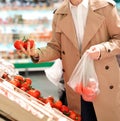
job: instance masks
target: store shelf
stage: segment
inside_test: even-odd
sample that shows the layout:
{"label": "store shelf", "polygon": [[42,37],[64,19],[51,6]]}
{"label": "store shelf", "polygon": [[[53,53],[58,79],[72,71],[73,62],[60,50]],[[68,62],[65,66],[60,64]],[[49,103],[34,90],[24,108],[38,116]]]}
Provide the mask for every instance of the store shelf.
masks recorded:
{"label": "store shelf", "polygon": [[18,69],[23,68],[44,68],[52,66],[52,64],[55,62],[45,62],[37,64],[30,62],[28,63],[21,63],[23,64],[19,63],[15,63],[14,65],[16,66],[14,67]]}
{"label": "store shelf", "polygon": [[51,67],[54,63],[54,61],[45,62],[37,63],[33,63],[30,58],[28,59],[17,59],[9,60],[9,62],[13,64],[17,72],[25,72],[25,76],[28,76],[30,71],[43,71],[47,68]]}
{"label": "store shelf", "polygon": [[36,64],[32,62],[27,62],[25,63],[14,63],[15,68],[19,70],[20,71],[24,70],[25,71],[29,71],[33,70],[31,71],[36,70],[34,71],[39,70],[44,70],[44,69],[49,67],[53,65],[54,62],[44,62]]}

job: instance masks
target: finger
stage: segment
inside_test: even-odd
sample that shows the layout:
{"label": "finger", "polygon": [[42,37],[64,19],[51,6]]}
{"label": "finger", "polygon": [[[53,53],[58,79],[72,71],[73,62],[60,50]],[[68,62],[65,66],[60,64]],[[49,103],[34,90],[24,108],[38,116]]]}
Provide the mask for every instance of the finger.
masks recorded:
{"label": "finger", "polygon": [[94,46],[90,47],[91,52],[96,50],[96,48],[97,47]]}
{"label": "finger", "polygon": [[33,46],[31,50],[30,48],[31,55],[32,57],[35,53],[35,42]]}
{"label": "finger", "polygon": [[35,43],[34,41],[33,49],[35,50],[36,41]]}
{"label": "finger", "polygon": [[31,54],[30,43],[29,41],[28,43],[27,50],[29,57]]}
{"label": "finger", "polygon": [[27,55],[27,51],[25,49],[22,45],[20,45],[21,51],[22,52]]}
{"label": "finger", "polygon": [[24,53],[20,50],[18,50],[15,52],[19,55],[22,55]]}
{"label": "finger", "polygon": [[30,49],[30,42],[28,42],[28,46],[27,51],[29,56],[33,56],[35,53],[35,44],[32,49],[31,47]]}

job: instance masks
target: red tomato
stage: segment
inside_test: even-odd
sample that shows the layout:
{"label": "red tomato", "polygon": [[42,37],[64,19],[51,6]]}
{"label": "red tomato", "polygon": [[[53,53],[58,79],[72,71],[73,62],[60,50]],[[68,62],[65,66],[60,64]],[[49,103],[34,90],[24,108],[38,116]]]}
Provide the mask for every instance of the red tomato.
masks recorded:
{"label": "red tomato", "polygon": [[83,84],[82,83],[78,83],[77,85],[76,83],[75,91],[80,94],[84,93],[83,92]]}
{"label": "red tomato", "polygon": [[21,50],[20,45],[24,46],[24,42],[21,40],[17,40],[14,42],[14,46],[17,50]]}
{"label": "red tomato", "polygon": [[7,79],[8,77],[8,75],[5,71],[2,76],[3,79]]}
{"label": "red tomato", "polygon": [[62,113],[66,115],[70,114],[69,113],[69,109],[66,105],[62,105],[61,110]]}
{"label": "red tomato", "polygon": [[45,103],[45,98],[41,97],[37,98],[42,102]]}
{"label": "red tomato", "polygon": [[96,96],[97,95],[93,95],[93,96],[83,94],[82,96],[85,101],[91,101],[95,100]]}
{"label": "red tomato", "polygon": [[81,115],[77,115],[75,121],[81,121],[82,120]]}
{"label": "red tomato", "polygon": [[24,48],[27,49],[28,45],[29,42],[30,44],[30,48],[33,48],[34,44],[34,40],[28,39],[24,41]]}
{"label": "red tomato", "polygon": [[61,110],[63,104],[62,103],[59,99],[58,102],[57,100],[54,104],[54,107],[60,110]]}
{"label": "red tomato", "polygon": [[47,98],[45,100],[45,104],[49,103],[51,106],[52,108],[54,105],[54,103],[51,99]]}
{"label": "red tomato", "polygon": [[96,95],[96,93],[94,89],[88,87],[84,87],[83,90],[83,94],[90,96],[92,96]]}
{"label": "red tomato", "polygon": [[69,117],[74,120],[76,120],[77,114],[73,111],[70,110],[69,113]]}
{"label": "red tomato", "polygon": [[32,80],[29,78],[25,78],[25,82],[31,85],[32,84]]}
{"label": "red tomato", "polygon": [[29,91],[28,89],[28,94],[29,94],[34,97],[37,98],[39,98],[41,95],[40,91],[36,89],[30,89]]}
{"label": "red tomato", "polygon": [[54,102],[54,97],[52,96],[49,96],[45,99],[52,101],[50,102]]}
{"label": "red tomato", "polygon": [[24,81],[24,77],[20,75],[15,75],[14,78],[15,79],[19,80],[22,84]]}
{"label": "red tomato", "polygon": [[29,90],[31,87],[29,86],[31,85],[26,82],[25,82],[21,84],[21,89],[23,87],[27,89],[25,90]]}
{"label": "red tomato", "polygon": [[17,87],[20,87],[21,85],[20,81],[16,79],[13,79],[9,81],[9,82]]}
{"label": "red tomato", "polygon": [[20,87],[20,89],[26,92],[27,90],[28,89],[24,87]]}

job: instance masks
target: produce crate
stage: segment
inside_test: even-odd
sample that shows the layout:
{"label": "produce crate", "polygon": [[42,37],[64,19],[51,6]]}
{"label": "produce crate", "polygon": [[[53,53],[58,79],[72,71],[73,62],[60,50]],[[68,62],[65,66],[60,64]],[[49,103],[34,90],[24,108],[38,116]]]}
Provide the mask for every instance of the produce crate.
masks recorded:
{"label": "produce crate", "polygon": [[73,120],[66,116],[58,110],[53,108],[48,104],[45,104],[39,100],[33,97],[27,93],[13,85],[7,81],[1,78],[0,79],[0,114],[4,115],[5,116],[13,121],[71,121]]}

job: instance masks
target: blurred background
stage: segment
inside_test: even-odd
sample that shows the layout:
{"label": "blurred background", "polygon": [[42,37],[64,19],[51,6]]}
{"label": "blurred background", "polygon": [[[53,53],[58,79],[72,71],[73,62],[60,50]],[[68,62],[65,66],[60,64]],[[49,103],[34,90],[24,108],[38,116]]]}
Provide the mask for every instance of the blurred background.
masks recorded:
{"label": "blurred background", "polygon": [[[13,44],[16,39],[22,39],[24,36],[30,38],[34,39],[36,42],[38,47],[41,47],[46,46],[47,42],[51,39],[52,36],[51,31],[51,26],[53,15],[53,11],[60,6],[62,1],[64,0],[0,0],[0,52],[1,58],[2,58],[14,64],[14,65],[17,71],[18,70],[21,75],[32,78],[33,82],[33,87],[37,88],[37,89],[41,90],[43,96],[53,95],[57,100],[58,98],[58,87],[57,87],[50,82],[45,75],[44,70],[52,66],[53,62],[49,62],[38,64],[33,64],[29,58],[30,57],[28,57],[24,55],[19,56],[16,52],[15,48],[14,48]],[[120,11],[120,0],[115,0],[118,11]]]}
{"label": "blurred background", "polygon": [[45,75],[44,71],[45,69],[50,67],[53,63],[54,62],[49,62],[38,64],[33,64],[30,59],[30,58],[24,55],[18,55],[13,45],[14,41],[18,39],[22,39],[25,35],[26,38],[31,38],[35,40],[38,47],[41,47],[46,46],[47,42],[51,39],[52,34],[51,33],[51,25],[53,16],[53,12],[56,8],[60,6],[62,0],[0,0],[0,56],[7,61],[8,61],[13,64],[14,64],[15,68],[19,73],[21,75],[31,78],[33,83],[32,82],[33,87],[39,89],[44,97],[51,95],[55,97],[55,99],[58,99],[58,87],[57,87],[50,82]]}

